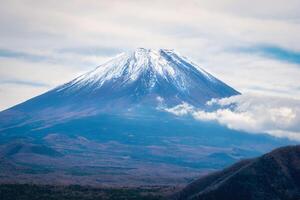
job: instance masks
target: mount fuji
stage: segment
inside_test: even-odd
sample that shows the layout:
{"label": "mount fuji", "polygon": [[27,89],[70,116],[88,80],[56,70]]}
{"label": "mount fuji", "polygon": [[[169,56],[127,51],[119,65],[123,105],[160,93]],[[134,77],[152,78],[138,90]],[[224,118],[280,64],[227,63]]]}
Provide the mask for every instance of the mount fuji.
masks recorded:
{"label": "mount fuji", "polygon": [[186,116],[182,117],[173,115],[161,109],[175,106],[185,102],[195,107],[205,109],[206,102],[213,98],[221,98],[241,94],[184,57],[173,51],[164,49],[156,50],[140,48],[132,52],[123,53],[101,65],[97,68],[43,94],[6,110],[0,113],[0,174],[2,182],[11,181],[65,183],[121,185],[160,184],[178,184],[185,183],[200,173],[204,173],[224,167],[242,158],[259,155],[275,147],[286,144],[290,142],[261,134],[257,135],[245,133],[228,129],[213,122],[200,122]]}
{"label": "mount fuji", "polygon": [[51,114],[55,110],[63,109],[62,116],[69,110],[72,112],[75,110],[82,112],[83,110],[88,111],[116,111],[132,109],[141,106],[151,108],[155,108],[158,103],[164,103],[165,106],[174,106],[184,102],[201,108],[206,102],[212,98],[220,98],[240,94],[237,91],[225,84],[185,58],[180,56],[172,50],[154,50],[139,48],[133,52],[123,53],[85,74],[42,95],[32,99],[9,110],[25,112],[29,109],[31,113],[35,111],[39,112],[51,108]]}
{"label": "mount fuji", "polygon": [[76,79],[54,90],[60,93],[73,95],[74,93],[81,94],[77,96],[85,98],[80,100],[86,99],[86,94],[93,100],[104,102],[123,99],[127,105],[136,104],[153,104],[159,99],[163,100],[169,105],[175,105],[184,101],[194,105],[200,106],[208,100],[214,98],[225,97],[235,95],[239,93],[192,63],[183,57],[180,56],[171,50],[160,50],[156,51],[148,49],[139,48],[135,52],[123,53],[92,71],[79,77]]}

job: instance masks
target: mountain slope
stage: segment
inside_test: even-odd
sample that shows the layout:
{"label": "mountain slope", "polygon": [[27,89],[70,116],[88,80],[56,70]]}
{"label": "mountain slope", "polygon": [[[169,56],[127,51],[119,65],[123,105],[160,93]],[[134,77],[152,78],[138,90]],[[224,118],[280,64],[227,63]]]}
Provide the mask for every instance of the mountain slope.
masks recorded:
{"label": "mountain slope", "polygon": [[205,200],[240,199],[247,200],[258,200],[263,199],[278,200],[283,199],[287,200],[300,199],[300,145],[297,146],[290,146],[277,149],[256,159],[245,160],[237,163],[228,168],[199,179],[189,185],[178,194],[174,199],[181,200],[194,200],[198,199]]}
{"label": "mountain slope", "polygon": [[93,70],[61,86],[0,113],[0,181],[21,181],[59,183],[126,185],[135,184],[184,184],[197,174],[222,168],[242,158],[259,155],[275,147],[291,143],[286,140],[273,138],[262,134],[248,134],[238,131],[231,130],[213,122],[202,122],[196,121],[190,117],[182,117],[166,112],[164,108],[173,106],[185,102],[199,108],[204,108],[205,102],[211,98],[219,98],[239,94],[238,92],[198,67],[188,60],[169,50],[152,50],[140,48],[132,52],[122,54]]}

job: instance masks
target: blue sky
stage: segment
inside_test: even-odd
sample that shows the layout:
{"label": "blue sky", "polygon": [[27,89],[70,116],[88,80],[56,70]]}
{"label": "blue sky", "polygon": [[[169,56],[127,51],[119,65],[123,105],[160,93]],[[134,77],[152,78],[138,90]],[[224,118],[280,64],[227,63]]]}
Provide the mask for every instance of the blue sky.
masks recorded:
{"label": "blue sky", "polygon": [[265,45],[261,45],[257,46],[250,46],[252,47],[238,49],[237,51],[243,52],[249,54],[257,54],[263,57],[267,57],[268,58],[290,63],[299,65],[300,63],[300,52],[282,48],[277,46]]}
{"label": "blue sky", "polygon": [[253,93],[300,98],[300,2],[292,0],[238,1],[231,0],[217,1],[212,0],[188,1],[133,1],[92,1],[87,2],[83,0],[65,1],[58,4],[53,1],[10,0],[1,3],[0,16],[0,111],[46,91],[75,77],[82,73],[90,70],[122,51],[132,50],[138,47],[153,48],[167,48],[174,49],[225,82],[243,93]]}

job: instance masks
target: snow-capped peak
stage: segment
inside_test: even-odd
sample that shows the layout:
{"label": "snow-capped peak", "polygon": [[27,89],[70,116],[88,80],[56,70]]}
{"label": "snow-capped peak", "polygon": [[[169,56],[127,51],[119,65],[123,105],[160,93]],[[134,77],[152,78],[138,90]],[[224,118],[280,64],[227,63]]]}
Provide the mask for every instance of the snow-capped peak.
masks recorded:
{"label": "snow-capped peak", "polygon": [[54,89],[54,93],[59,93],[58,97],[69,99],[77,103],[81,99],[80,101],[89,101],[89,103],[102,105],[114,102],[121,105],[130,106],[126,104],[134,105],[147,102],[155,107],[157,103],[171,106],[186,102],[194,106],[203,106],[209,100],[213,98],[221,98],[238,94],[240,93],[211,75],[184,57],[180,55],[173,50],[161,49],[158,50],[139,48],[134,51],[127,52],[120,54],[93,70],[59,87]]}
{"label": "snow-capped peak", "polygon": [[149,72],[148,82],[150,87],[154,87],[157,82],[157,80],[162,78],[167,81],[171,81],[180,89],[185,89],[185,88],[189,81],[186,73],[201,73],[203,77],[211,81],[215,81],[215,78],[185,58],[174,52],[174,50],[160,49],[158,50],[139,48],[134,51],[120,54],[93,70],[79,77],[73,81],[72,88],[76,87],[76,88],[87,85],[92,85],[95,87],[101,87],[105,83],[109,81],[115,81],[119,79],[125,84],[134,82],[144,74]]}

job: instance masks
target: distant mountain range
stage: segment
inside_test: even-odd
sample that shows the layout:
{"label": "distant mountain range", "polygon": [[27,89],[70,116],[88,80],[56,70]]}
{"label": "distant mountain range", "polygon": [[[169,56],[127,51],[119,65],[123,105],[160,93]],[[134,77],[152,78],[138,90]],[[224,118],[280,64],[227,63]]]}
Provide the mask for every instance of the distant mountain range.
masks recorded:
{"label": "distant mountain range", "polygon": [[257,158],[245,160],[239,162],[223,170],[208,175],[197,180],[190,184],[175,196],[174,199],[179,200],[226,200],[230,199],[249,200],[295,200],[300,199],[300,145],[295,146],[282,147]]}
{"label": "distant mountain range", "polygon": [[206,109],[206,102],[212,98],[221,98],[240,94],[238,91],[227,85],[184,57],[172,50],[155,50],[140,48],[133,51],[124,53],[119,55],[89,72],[67,83],[57,87],[41,95],[1,112],[0,117],[0,174],[2,182],[16,181],[27,182],[34,182],[94,184],[120,185],[129,184],[184,184],[200,173],[204,174],[213,170],[220,169],[240,159],[259,155],[276,147],[293,143],[287,140],[274,138],[263,134],[249,134],[239,131],[232,130],[213,122],[199,122],[187,116],[181,117],[164,111],[168,108],[184,103],[189,104],[200,109]]}

